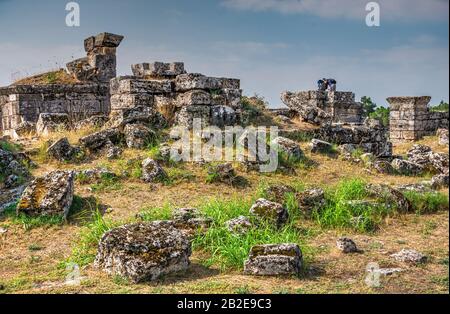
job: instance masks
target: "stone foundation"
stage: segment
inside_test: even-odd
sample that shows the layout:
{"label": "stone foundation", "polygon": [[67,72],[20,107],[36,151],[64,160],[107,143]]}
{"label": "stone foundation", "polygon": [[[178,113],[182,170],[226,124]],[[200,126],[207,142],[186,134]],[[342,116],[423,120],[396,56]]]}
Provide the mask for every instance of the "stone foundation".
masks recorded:
{"label": "stone foundation", "polygon": [[419,140],[425,136],[435,135],[437,130],[440,128],[448,129],[449,117],[449,112],[430,112],[428,105],[431,99],[429,96],[423,96],[421,97],[391,97],[387,99],[390,105],[390,138],[392,142],[413,141]]}

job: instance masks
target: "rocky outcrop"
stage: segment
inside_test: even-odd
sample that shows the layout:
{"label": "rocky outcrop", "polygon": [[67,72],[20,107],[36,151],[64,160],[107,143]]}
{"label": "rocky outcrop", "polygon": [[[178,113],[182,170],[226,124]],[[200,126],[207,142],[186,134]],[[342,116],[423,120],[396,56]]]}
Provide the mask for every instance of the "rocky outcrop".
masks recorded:
{"label": "rocky outcrop", "polygon": [[390,105],[390,119],[389,123],[390,127],[390,138],[392,142],[413,141],[419,140],[425,136],[435,135],[437,130],[440,128],[444,128],[448,129],[449,117],[449,112],[434,112],[430,111],[428,105],[431,99],[429,96],[420,96],[418,97],[391,97],[387,99]]}
{"label": "rocky outcrop", "polygon": [[448,146],[449,144],[449,130],[447,129],[438,129],[436,133],[438,137],[438,144],[442,146]]}
{"label": "rocky outcrop", "polygon": [[42,177],[34,179],[27,187],[23,193],[17,207],[17,213],[32,216],[61,216],[65,219],[69,213],[70,208],[73,200],[74,186],[74,180],[75,176],[73,171],[54,171]]}
{"label": "rocky outcrop", "polygon": [[350,92],[344,92],[332,91],[328,92],[324,91],[301,91],[299,92],[283,92],[281,95],[281,99],[291,110],[296,111],[303,121],[319,125],[322,125],[332,123],[362,123],[363,111],[362,103],[355,102],[355,95]]}
{"label": "rocky outcrop", "polygon": [[404,175],[421,175],[424,171],[424,167],[416,163],[407,160],[403,160],[397,158],[393,160],[391,164],[397,173]]}
{"label": "rocky outcrop", "polygon": [[66,65],[69,73],[75,78],[80,81],[84,81],[107,82],[116,76],[116,49],[120,44],[124,37],[122,36],[109,33],[102,33],[85,39],[84,44],[85,51],[87,52],[87,57],[82,58],[72,61]]}
{"label": "rocky outcrop", "polygon": [[210,166],[208,170],[209,180],[212,184],[212,182],[217,182],[224,183],[230,185],[234,185],[237,176],[236,172],[231,163],[223,163],[225,164],[221,164]]}
{"label": "rocky outcrop", "polygon": [[376,160],[372,163],[372,167],[379,173],[384,174],[393,174],[395,173],[395,169],[394,168],[388,160]]}
{"label": "rocky outcrop", "polygon": [[328,153],[332,151],[333,147],[334,146],[330,143],[322,140],[316,139],[312,139],[310,144],[310,148],[312,153]]}
{"label": "rocky outcrop", "polygon": [[110,148],[110,147],[120,143],[122,140],[122,133],[116,128],[109,128],[111,129],[106,129],[86,136],[81,138],[79,141],[82,146],[87,149],[92,153],[96,153],[106,148]]}
{"label": "rocky outcrop", "polygon": [[159,163],[149,157],[142,162],[142,178],[145,182],[152,183],[160,182],[165,179],[168,178],[167,174],[164,170],[159,164]]}
{"label": "rocky outcrop", "polygon": [[427,260],[427,256],[426,256],[419,252],[415,250],[409,249],[403,249],[399,252],[391,255],[391,257],[395,259],[397,261],[406,263],[415,264],[425,263]]}
{"label": "rocky outcrop", "polygon": [[191,237],[195,235],[198,232],[206,232],[212,223],[212,219],[203,216],[201,212],[196,208],[177,208],[172,212],[172,216],[174,224],[177,228],[182,230]]}
{"label": "rocky outcrop", "polygon": [[302,253],[298,245],[294,244],[269,244],[265,245],[258,245],[251,248],[248,259],[244,262],[244,274],[250,275],[263,276],[297,275],[299,274],[302,264]]}
{"label": "rocky outcrop", "polygon": [[146,147],[156,136],[154,132],[147,127],[143,125],[139,124],[127,124],[124,129],[125,140],[128,147],[129,148],[141,149]]}
{"label": "rocky outcrop", "polygon": [[79,152],[80,154],[81,150],[77,147],[73,147],[69,142],[67,138],[61,138],[51,145],[47,150],[47,154],[49,157],[62,162],[66,161],[70,161],[74,159]]}
{"label": "rocky outcrop", "polygon": [[311,189],[308,189],[302,192],[297,193],[296,196],[301,213],[309,217],[313,212],[315,210],[319,211],[326,203],[324,190],[320,188],[315,188]]}
{"label": "rocky outcrop", "polygon": [[400,190],[381,184],[367,184],[366,189],[368,195],[383,201],[390,207],[394,206],[399,212],[407,213],[413,211],[413,207],[411,203],[404,195]]}
{"label": "rocky outcrop", "polygon": [[355,124],[346,126],[338,124],[331,125],[323,125],[316,131],[315,138],[338,145],[350,144],[355,149],[359,148],[365,153],[372,153],[377,158],[387,158],[392,156],[392,144],[388,139],[386,130],[382,127],[370,127],[366,125]]}
{"label": "rocky outcrop", "polygon": [[17,186],[16,180],[11,180],[13,177],[19,179],[19,178],[26,179],[30,177],[30,173],[28,169],[24,164],[28,161],[25,156],[18,154],[13,153],[2,149],[0,149],[0,176],[4,181],[0,181],[0,191],[2,187],[2,182],[6,188],[11,188]]}
{"label": "rocky outcrop", "polygon": [[304,156],[303,152],[298,144],[292,140],[279,136],[272,140],[271,144],[279,151],[284,153],[285,154],[290,158],[296,159],[300,159]]}
{"label": "rocky outcrop", "polygon": [[227,221],[225,223],[226,228],[232,233],[239,235],[242,235],[247,233],[253,226],[253,225],[248,217],[242,216],[240,216]]}
{"label": "rocky outcrop", "polygon": [[110,118],[105,115],[95,115],[93,116],[79,121],[74,124],[74,130],[93,129],[98,129],[103,127],[109,119]]}
{"label": "rocky outcrop", "polygon": [[186,270],[189,265],[189,258],[191,254],[191,245],[188,239],[184,233],[177,229],[170,222],[157,221],[149,223],[140,223],[125,225],[111,230],[105,233],[99,243],[98,250],[94,265],[99,268],[110,274],[122,276],[136,283],[144,281],[155,280],[164,275]]}
{"label": "rocky outcrop", "polygon": [[41,113],[37,122],[36,127],[37,134],[41,136],[46,136],[53,132],[65,130],[69,128],[70,124],[69,116],[64,113]]}
{"label": "rocky outcrop", "polygon": [[282,204],[286,202],[286,196],[290,193],[295,193],[295,189],[293,187],[285,185],[271,185],[264,190],[266,198],[271,201],[274,202]]}
{"label": "rocky outcrop", "polygon": [[35,135],[36,131],[36,123],[28,121],[22,121],[14,130],[15,136],[13,137],[18,138],[23,138],[23,137]]}
{"label": "rocky outcrop", "polygon": [[261,198],[254,203],[250,209],[250,214],[254,216],[258,219],[272,223],[278,228],[282,227],[288,220],[289,217],[287,209],[282,205],[278,203],[272,202]]}
{"label": "rocky outcrop", "polygon": [[344,253],[353,253],[358,252],[358,249],[355,242],[351,239],[350,238],[342,237],[337,240],[336,245],[339,250]]}

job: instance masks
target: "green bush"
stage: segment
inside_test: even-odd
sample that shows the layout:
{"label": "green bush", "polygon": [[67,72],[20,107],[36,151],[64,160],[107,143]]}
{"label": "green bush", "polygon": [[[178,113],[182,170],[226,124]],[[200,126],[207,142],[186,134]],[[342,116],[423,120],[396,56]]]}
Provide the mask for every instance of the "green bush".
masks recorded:
{"label": "green bush", "polygon": [[432,106],[430,107],[430,111],[437,112],[449,112],[449,104],[443,101],[441,101],[438,105]]}

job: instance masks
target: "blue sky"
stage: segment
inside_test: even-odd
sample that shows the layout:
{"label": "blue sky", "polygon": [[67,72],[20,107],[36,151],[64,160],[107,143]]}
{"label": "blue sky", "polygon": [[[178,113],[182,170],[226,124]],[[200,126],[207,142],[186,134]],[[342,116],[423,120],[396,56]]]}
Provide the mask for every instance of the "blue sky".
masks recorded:
{"label": "blue sky", "polygon": [[131,63],[159,61],[184,61],[188,72],[198,72],[213,76],[240,77],[245,95],[257,93],[265,97],[274,108],[280,105],[279,94],[285,90],[297,90],[314,89],[318,78],[333,77],[338,80],[338,89],[355,92],[358,98],[365,95],[371,96],[379,105],[385,105],[387,97],[397,95],[431,95],[434,103],[449,99],[449,65],[448,0],[380,0],[381,12],[381,27],[369,28],[365,23],[367,1],[361,0],[134,0],[127,1],[103,0],[78,0],[81,10],[81,27],[70,28],[65,25],[65,6],[68,1],[58,0],[25,1],[19,0],[0,0],[0,85],[8,85],[15,78],[63,66],[72,59],[84,56],[83,38],[104,31],[122,34],[125,38],[118,50],[118,74],[130,74]]}

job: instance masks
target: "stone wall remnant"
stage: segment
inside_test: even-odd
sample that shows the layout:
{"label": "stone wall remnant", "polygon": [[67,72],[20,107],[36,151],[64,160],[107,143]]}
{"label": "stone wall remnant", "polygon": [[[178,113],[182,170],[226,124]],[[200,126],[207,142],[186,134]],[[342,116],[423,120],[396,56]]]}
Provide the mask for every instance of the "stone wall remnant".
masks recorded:
{"label": "stone wall remnant", "polygon": [[420,97],[391,97],[386,99],[390,105],[390,138],[392,142],[413,141],[420,140],[422,137],[427,136],[435,135],[437,130],[440,128],[448,129],[449,117],[449,112],[434,112],[430,111],[428,105],[431,99],[429,96],[422,96]]}
{"label": "stone wall remnant", "polygon": [[37,123],[40,114],[56,114],[63,113],[68,114],[73,123],[96,115],[110,114],[110,106],[109,81],[116,76],[116,49],[122,41],[123,36],[107,33],[102,33],[86,39],[84,43],[87,57],[75,60],[67,64],[67,72],[73,76],[78,82],[74,84],[52,83],[37,85],[30,84],[26,85],[14,85],[0,88],[0,131],[14,138],[21,137],[16,131],[24,123]]}

